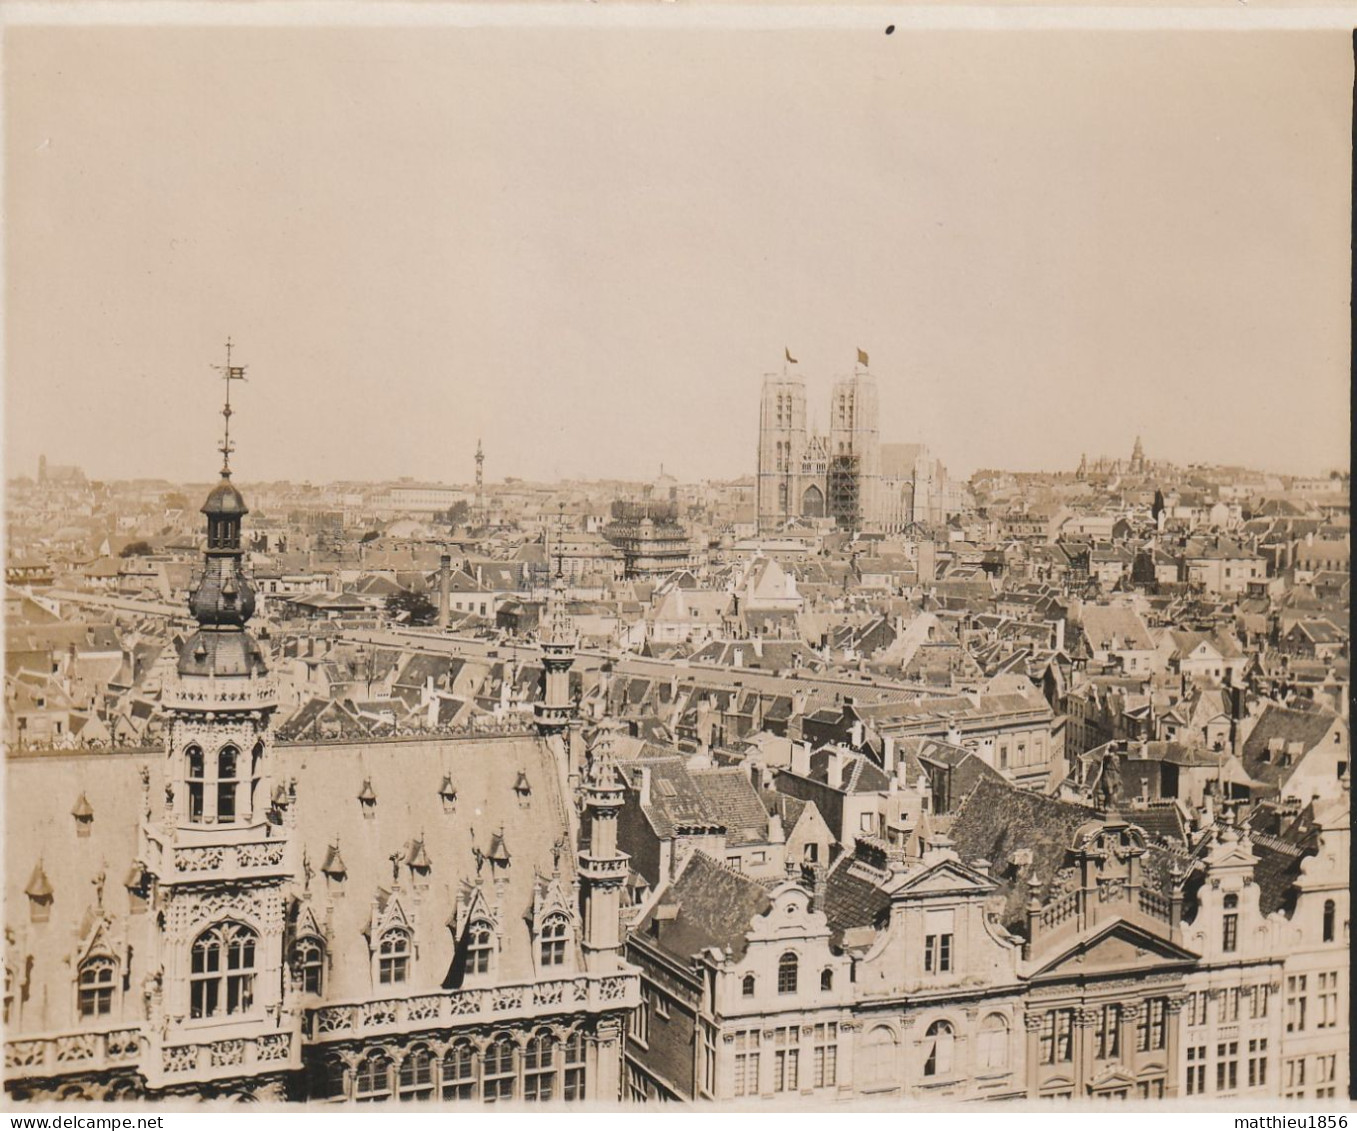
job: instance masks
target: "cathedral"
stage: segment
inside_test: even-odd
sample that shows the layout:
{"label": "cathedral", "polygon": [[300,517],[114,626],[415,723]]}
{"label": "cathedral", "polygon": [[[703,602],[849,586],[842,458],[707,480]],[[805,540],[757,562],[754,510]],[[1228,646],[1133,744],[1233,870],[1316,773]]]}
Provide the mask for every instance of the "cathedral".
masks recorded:
{"label": "cathedral", "polygon": [[5,1089],[13,1099],[231,1098],[245,1100],[616,1101],[620,1094],[624,1018],[639,1000],[639,977],[622,956],[621,897],[629,865],[615,838],[622,791],[605,731],[586,747],[567,688],[574,639],[560,578],[549,601],[545,699],[533,728],[487,737],[278,745],[272,735],[276,690],[266,646],[248,630],[256,598],[244,568],[241,529],[248,507],[230,477],[228,436],[221,479],[206,500],[206,558],[190,602],[196,628],[183,644],[162,704],[170,721],[167,747],[160,755],[74,752],[6,760]]}
{"label": "cathedral", "polygon": [[760,533],[773,533],[801,521],[826,519],[845,530],[896,533],[918,526],[938,525],[964,508],[964,493],[948,483],[946,469],[923,445],[880,442],[877,384],[864,362],[850,375],[836,379],[831,392],[829,433],[820,433],[809,423],[805,382],[799,374],[765,374],[761,397],[757,483],[757,520]]}

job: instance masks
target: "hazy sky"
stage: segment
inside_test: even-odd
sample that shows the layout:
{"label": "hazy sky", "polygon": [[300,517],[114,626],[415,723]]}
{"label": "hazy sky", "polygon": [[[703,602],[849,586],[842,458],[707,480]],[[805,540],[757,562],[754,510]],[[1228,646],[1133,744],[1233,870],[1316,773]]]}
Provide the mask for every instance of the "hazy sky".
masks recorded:
{"label": "hazy sky", "polygon": [[880,386],[882,439],[925,442],[962,476],[977,467],[1074,468],[1081,451],[1127,455],[1138,431],[1151,458],[1227,461],[1308,473],[1347,463],[1351,40],[1346,33],[947,32],[453,29],[8,29],[5,34],[6,473],[34,475],[39,452],[99,477],[206,478],[215,470],[222,341],[232,334],[251,379],[235,393],[236,468],[243,479],[423,478],[469,481],[477,436],[485,438],[488,477],[625,476],[727,477],[753,472],[760,380],[790,346],[809,382],[812,411],[826,424],[829,381],[866,348]]}

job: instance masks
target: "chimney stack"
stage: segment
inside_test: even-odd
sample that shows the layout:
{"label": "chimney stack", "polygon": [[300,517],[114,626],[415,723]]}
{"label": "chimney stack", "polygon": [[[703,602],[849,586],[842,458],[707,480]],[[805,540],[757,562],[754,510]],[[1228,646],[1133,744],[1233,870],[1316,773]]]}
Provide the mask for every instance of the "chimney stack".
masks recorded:
{"label": "chimney stack", "polygon": [[439,599],[437,624],[440,631],[446,631],[449,625],[450,611],[451,556],[445,553],[440,556],[439,578],[440,582]]}

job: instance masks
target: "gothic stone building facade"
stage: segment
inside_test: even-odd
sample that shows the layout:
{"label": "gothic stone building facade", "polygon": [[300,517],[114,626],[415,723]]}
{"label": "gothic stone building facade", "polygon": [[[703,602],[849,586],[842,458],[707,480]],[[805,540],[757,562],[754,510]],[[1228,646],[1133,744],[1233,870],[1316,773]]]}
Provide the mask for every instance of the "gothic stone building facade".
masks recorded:
{"label": "gothic stone building facade", "polygon": [[164,693],[171,740],[164,756],[71,754],[6,760],[5,1088],[14,1099],[216,1097],[354,1100],[615,1100],[620,1092],[622,1021],[638,999],[638,976],[622,961],[618,906],[627,864],[614,845],[618,798],[606,765],[592,767],[582,792],[585,832],[580,831],[567,752],[579,744],[561,703],[551,702],[534,733],[481,739],[275,746],[270,725],[275,691],[264,652],[246,629],[255,601],[240,558],[244,502],[226,474],[205,505],[209,536],[204,573],[190,600],[199,627],[180,651],[177,680]]}

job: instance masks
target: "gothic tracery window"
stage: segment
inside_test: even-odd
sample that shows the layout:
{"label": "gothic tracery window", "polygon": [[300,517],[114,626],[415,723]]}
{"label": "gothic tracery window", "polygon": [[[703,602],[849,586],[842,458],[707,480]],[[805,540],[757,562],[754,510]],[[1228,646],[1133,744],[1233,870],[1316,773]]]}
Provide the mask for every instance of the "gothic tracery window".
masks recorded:
{"label": "gothic tracery window", "polygon": [[540,1031],[531,1038],[524,1050],[524,1099],[528,1101],[550,1102],[554,1097],[556,1075],[555,1066],[556,1041],[548,1031]]}
{"label": "gothic tracery window", "polygon": [[408,979],[411,950],[411,937],[409,931],[402,928],[390,928],[381,935],[378,952],[378,982],[382,985],[404,984]]}
{"label": "gothic tracery window", "polygon": [[78,978],[78,998],[79,1014],[82,1019],[104,1017],[111,1014],[116,973],[116,964],[113,959],[102,956],[87,958],[80,966]]}
{"label": "gothic tracery window", "polygon": [[323,942],[311,934],[297,940],[294,951],[294,964],[303,993],[316,995],[323,993],[326,954]]}
{"label": "gothic tracery window", "polygon": [[466,971],[468,975],[486,974],[490,971],[494,949],[494,937],[489,923],[482,920],[477,920],[471,924],[467,934]]}
{"label": "gothic tracery window", "polygon": [[478,1056],[474,1047],[468,1041],[459,1041],[448,1050],[442,1061],[442,1100],[471,1100],[477,1097]]}
{"label": "gothic tracery window", "polygon": [[543,924],[540,937],[540,949],[541,965],[545,967],[565,965],[568,925],[565,915],[554,914],[548,917]]}
{"label": "gothic tracery window", "polygon": [[420,1102],[429,1101],[434,1098],[434,1071],[435,1057],[428,1047],[421,1045],[409,1050],[401,1062],[398,1075],[397,1099],[402,1102]]}
{"label": "gothic tracery window", "polygon": [[211,926],[198,935],[191,948],[190,993],[191,1017],[204,1018],[248,1012],[253,1006],[257,933],[242,924],[228,921]]}

